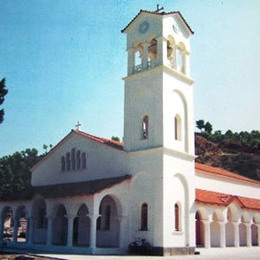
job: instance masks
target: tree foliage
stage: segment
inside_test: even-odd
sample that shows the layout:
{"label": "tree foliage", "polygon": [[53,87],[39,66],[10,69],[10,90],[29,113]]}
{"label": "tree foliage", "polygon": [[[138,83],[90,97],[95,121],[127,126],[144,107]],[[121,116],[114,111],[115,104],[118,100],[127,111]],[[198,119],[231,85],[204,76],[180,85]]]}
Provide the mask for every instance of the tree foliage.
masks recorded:
{"label": "tree foliage", "polygon": [[27,149],[21,152],[16,152],[12,155],[6,156],[0,158],[0,199],[12,199],[14,195],[16,195],[22,192],[30,190],[31,186],[30,182],[31,180],[31,170],[32,166],[36,164],[40,160],[41,156],[38,156],[38,151],[35,149]]}
{"label": "tree foliage", "polygon": [[[6,90],[5,82],[5,78],[3,78],[0,82],[0,105],[2,105],[5,100],[5,96],[8,92],[7,88]],[[0,125],[3,122],[4,118],[4,109],[0,109]]]}

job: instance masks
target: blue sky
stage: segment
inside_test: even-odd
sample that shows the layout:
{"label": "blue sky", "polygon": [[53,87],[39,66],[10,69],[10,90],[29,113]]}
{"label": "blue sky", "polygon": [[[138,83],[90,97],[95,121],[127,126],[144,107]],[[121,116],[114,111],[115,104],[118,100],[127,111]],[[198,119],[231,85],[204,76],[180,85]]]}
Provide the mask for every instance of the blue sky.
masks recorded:
{"label": "blue sky", "polygon": [[123,136],[123,99],[124,83],[122,79],[126,74],[126,36],[120,32],[141,9],[155,10],[158,2],[168,11],[177,10],[181,12],[195,33],[191,41],[192,50],[191,54],[192,76],[194,81],[195,120],[203,119],[212,123],[215,130],[251,131],[260,129],[260,75],[259,71],[260,57],[260,0],[191,0],[151,1],[102,0],[98,1],[82,0],[0,0],[0,79],[5,78],[9,92],[2,107],[5,109],[5,120],[0,126],[0,156],[6,155],[29,148],[37,148],[41,153],[43,144],[56,144],[73,129],[77,121],[81,122],[83,131],[102,137]]}

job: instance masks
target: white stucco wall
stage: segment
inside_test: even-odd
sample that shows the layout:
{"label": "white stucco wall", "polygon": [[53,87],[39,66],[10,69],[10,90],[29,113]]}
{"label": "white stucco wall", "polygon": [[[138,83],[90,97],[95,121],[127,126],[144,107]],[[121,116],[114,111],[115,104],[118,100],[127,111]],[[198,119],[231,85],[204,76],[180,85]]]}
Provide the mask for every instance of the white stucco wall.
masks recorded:
{"label": "white stucco wall", "polygon": [[[76,134],[72,134],[52,151],[32,170],[32,185],[37,186],[48,185],[60,183],[78,182],[120,176],[126,175],[127,173],[125,167],[125,153],[119,150],[86,138]],[[71,151],[74,147],[82,152],[86,152],[87,158],[87,162],[86,169],[65,171],[61,171],[61,157],[66,155],[66,153]]]}
{"label": "white stucco wall", "polygon": [[240,181],[235,179],[226,178],[222,176],[214,176],[211,174],[206,174],[200,171],[196,170],[195,179],[195,188],[200,189],[218,192],[227,194],[234,195],[242,196],[251,198],[260,199],[260,185],[255,184],[247,182]]}

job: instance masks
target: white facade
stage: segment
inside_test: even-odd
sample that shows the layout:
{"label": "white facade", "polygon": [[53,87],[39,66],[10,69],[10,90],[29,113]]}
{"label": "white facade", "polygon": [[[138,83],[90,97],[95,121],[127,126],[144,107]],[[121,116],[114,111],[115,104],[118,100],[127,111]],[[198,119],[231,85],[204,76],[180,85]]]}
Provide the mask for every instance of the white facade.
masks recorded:
{"label": "white facade", "polygon": [[186,253],[193,253],[196,246],[213,247],[260,245],[260,183],[234,174],[212,168],[207,168],[194,163],[193,94],[193,81],[190,76],[190,36],[194,34],[179,12],[163,13],[141,11],[122,32],[127,33],[128,72],[125,78],[124,144],[91,135],[77,130],[70,133],[45,156],[32,170],[32,184],[34,188],[30,198],[19,198],[15,201],[4,201],[0,203],[2,247],[29,248],[57,252],[96,254],[112,254],[127,253],[128,245],[137,237],[144,239],[152,246],[151,253],[164,255]]}

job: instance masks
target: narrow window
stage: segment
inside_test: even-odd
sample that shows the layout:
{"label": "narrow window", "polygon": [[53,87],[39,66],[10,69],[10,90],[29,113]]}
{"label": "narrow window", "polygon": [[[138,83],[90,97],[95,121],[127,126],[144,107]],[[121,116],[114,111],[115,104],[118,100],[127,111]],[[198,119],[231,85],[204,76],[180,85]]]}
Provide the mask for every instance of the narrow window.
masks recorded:
{"label": "narrow window", "polygon": [[180,231],[180,208],[178,204],[176,203],[174,207],[175,219],[175,231]]}
{"label": "narrow window", "polygon": [[105,211],[105,224],[104,228],[105,230],[109,230],[110,228],[110,224],[111,210],[110,205],[107,205]]}
{"label": "narrow window", "polygon": [[72,170],[75,170],[76,160],[75,159],[75,155],[76,151],[74,147],[71,151],[71,155],[72,165]]}
{"label": "narrow window", "polygon": [[80,169],[81,165],[81,160],[80,156],[81,154],[80,150],[77,150],[76,158],[77,164],[77,169]]}
{"label": "narrow window", "polygon": [[146,203],[144,203],[143,205],[142,203],[141,210],[141,230],[144,231],[148,230],[148,207]]}
{"label": "narrow window", "polygon": [[67,171],[69,171],[71,167],[70,153],[68,152],[66,155],[66,161]]}
{"label": "narrow window", "polygon": [[179,115],[176,115],[174,119],[175,136],[175,140],[181,141],[179,140],[181,140],[181,119]]}
{"label": "narrow window", "polygon": [[62,156],[61,159],[61,171],[65,171],[65,156]]}
{"label": "narrow window", "polygon": [[84,151],[82,154],[82,169],[86,169],[86,162],[87,164],[86,159],[86,154]]}
{"label": "narrow window", "polygon": [[147,115],[143,117],[142,124],[142,137],[143,139],[147,139],[148,137],[148,136],[149,120]]}

